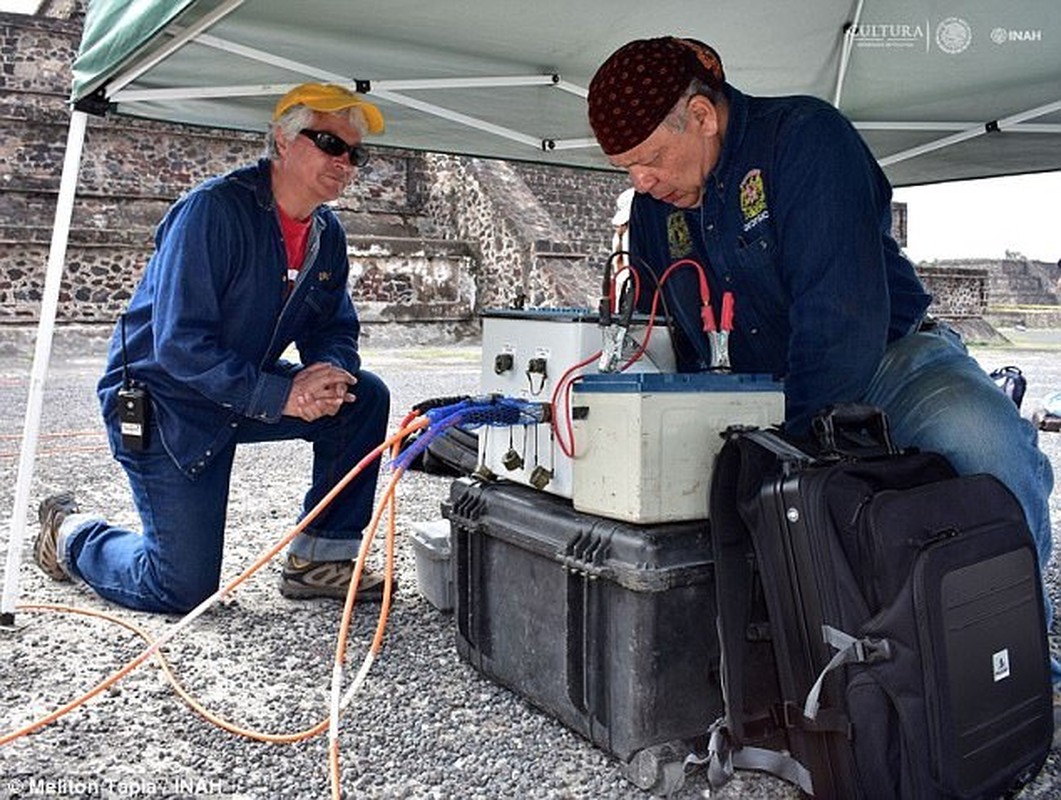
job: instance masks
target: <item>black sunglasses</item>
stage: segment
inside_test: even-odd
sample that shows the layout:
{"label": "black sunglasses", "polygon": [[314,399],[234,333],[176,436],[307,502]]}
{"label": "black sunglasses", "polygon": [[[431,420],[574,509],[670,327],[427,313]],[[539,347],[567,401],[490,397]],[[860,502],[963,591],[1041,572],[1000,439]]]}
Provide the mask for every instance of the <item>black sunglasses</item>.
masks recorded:
{"label": "black sunglasses", "polygon": [[299,130],[300,134],[305,136],[313,142],[316,147],[327,155],[335,157],[346,155],[352,165],[359,168],[363,167],[368,163],[370,156],[368,149],[361,145],[349,145],[342,139],[330,132],[308,129]]}

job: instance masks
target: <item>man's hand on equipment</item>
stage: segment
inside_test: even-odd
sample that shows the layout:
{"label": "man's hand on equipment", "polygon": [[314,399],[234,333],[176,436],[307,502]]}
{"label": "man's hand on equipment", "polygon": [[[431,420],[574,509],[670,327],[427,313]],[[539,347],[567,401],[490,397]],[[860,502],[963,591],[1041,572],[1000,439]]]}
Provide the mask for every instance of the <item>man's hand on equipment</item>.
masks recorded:
{"label": "man's hand on equipment", "polygon": [[287,416],[297,417],[310,422],[322,417],[335,415],[345,402],[353,402],[356,398],[349,389],[358,380],[347,371],[328,363],[320,362],[309,365],[295,374],[293,383],[282,413]]}

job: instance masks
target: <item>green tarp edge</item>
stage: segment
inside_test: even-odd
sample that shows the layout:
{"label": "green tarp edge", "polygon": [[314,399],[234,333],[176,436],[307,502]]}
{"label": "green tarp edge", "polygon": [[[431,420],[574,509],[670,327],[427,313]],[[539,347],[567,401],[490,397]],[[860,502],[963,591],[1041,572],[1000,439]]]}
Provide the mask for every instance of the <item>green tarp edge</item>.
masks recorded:
{"label": "green tarp edge", "polygon": [[198,0],[126,0],[122,2],[96,0],[88,4],[79,53],[73,65],[72,100],[76,101],[92,93],[122,66],[124,61]]}

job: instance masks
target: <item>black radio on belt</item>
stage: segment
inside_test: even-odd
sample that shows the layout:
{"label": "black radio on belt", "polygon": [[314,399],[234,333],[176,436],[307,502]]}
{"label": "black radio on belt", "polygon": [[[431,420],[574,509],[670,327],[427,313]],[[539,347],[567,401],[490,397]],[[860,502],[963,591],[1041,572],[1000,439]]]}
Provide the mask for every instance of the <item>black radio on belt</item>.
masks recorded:
{"label": "black radio on belt", "polygon": [[119,419],[122,444],[127,449],[133,451],[142,451],[146,448],[150,406],[147,392],[142,388],[131,386],[120,389],[118,394],[119,402]]}
{"label": "black radio on belt", "polygon": [[125,330],[125,314],[120,317],[121,350],[123,383],[118,393],[120,430],[122,444],[127,450],[139,452],[147,449],[150,414],[150,399],[146,389],[131,379],[127,364]]}

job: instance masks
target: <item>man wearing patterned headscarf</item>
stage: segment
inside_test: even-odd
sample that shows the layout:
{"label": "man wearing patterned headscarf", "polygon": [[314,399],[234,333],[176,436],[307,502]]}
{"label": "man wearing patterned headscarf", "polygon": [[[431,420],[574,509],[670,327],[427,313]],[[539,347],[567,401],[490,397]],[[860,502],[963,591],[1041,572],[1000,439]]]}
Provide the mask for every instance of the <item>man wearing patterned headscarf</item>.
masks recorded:
{"label": "man wearing patterned headscarf", "polygon": [[[1052,544],[1048,500],[1053,483],[1051,465],[1037,446],[1037,432],[966,351],[957,333],[925,316],[931,299],[891,235],[891,186],[855,128],[832,106],[811,96],[752,97],[728,84],[719,55],[710,47],[694,39],[663,37],[630,42],[613,53],[596,72],[588,92],[588,118],[600,145],[614,166],[627,170],[636,193],[630,219],[631,259],[644,287],[654,287],[667,266],[680,259],[695,259],[706,274],[715,320],[724,294],[732,296],[734,312],[727,360],[737,372],[771,373],[784,379],[787,432],[806,437],[815,413],[833,403],[858,402],[883,408],[897,446],[943,453],[961,474],[993,473],[1021,502],[1045,570]],[[663,287],[680,371],[701,371],[721,362],[704,327],[697,277],[690,268],[675,271]],[[640,302],[647,307],[652,293],[644,290]]]}

